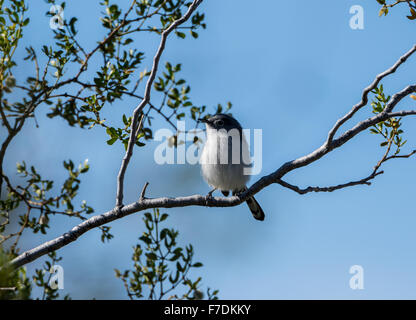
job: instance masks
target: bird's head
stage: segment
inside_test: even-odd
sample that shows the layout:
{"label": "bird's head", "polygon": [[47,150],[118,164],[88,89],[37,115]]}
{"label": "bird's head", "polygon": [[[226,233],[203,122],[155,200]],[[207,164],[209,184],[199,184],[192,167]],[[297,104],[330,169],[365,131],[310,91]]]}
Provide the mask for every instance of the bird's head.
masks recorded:
{"label": "bird's head", "polygon": [[227,131],[231,130],[232,129],[236,129],[241,130],[242,128],[239,122],[231,116],[226,114],[217,114],[207,119],[203,118],[202,118],[198,120],[206,124],[207,129],[212,129],[219,130],[223,129]]}

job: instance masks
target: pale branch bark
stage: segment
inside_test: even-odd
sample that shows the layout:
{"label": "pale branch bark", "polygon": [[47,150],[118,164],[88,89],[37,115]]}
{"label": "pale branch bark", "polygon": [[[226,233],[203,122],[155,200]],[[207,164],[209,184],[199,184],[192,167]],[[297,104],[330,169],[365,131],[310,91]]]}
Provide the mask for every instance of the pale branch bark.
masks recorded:
{"label": "pale branch bark", "polygon": [[402,117],[410,115],[416,115],[416,110],[404,110],[402,111],[395,112],[389,113],[390,118],[391,117]]}
{"label": "pale branch bark", "polygon": [[376,165],[370,175],[362,179],[341,184],[327,187],[311,186],[303,189],[295,185],[293,185],[281,179],[277,179],[277,183],[284,187],[285,187],[302,195],[307,193],[314,192],[332,192],[341,189],[353,186],[360,185],[366,185],[370,186],[373,179],[379,175],[383,174],[385,172],[379,169],[383,163],[393,159],[408,158],[416,154],[416,150],[414,150],[408,154],[404,155],[399,155],[395,154],[390,156],[388,156],[392,142],[390,139],[388,147],[385,153],[380,161]]}
{"label": "pale branch bark", "polygon": [[[359,122],[353,127],[341,134],[338,138],[334,138],[335,133],[341,125],[353,115],[360,107],[355,106],[348,114],[336,122],[329,137],[322,145],[314,151],[306,155],[285,163],[272,173],[262,177],[243,193],[227,198],[196,195],[172,198],[168,197],[154,198],[146,198],[145,193],[149,183],[145,184],[137,201],[125,206],[117,205],[114,209],[86,220],[61,236],[23,253],[10,262],[11,267],[18,268],[50,252],[57,250],[74,241],[87,231],[137,212],[153,208],[167,208],[193,206],[220,207],[226,207],[237,206],[271,184],[278,184],[302,194],[313,191],[332,191],[351,186],[362,184],[367,184],[383,171],[377,171],[380,166],[378,163],[371,175],[363,179],[332,187],[312,187],[301,189],[283,181],[282,177],[291,171],[308,165],[318,160],[335,149],[340,147],[358,134],[378,123],[397,116],[405,117],[411,115],[415,115],[415,111],[406,111],[392,112],[396,105],[406,96],[416,91],[416,85],[411,85],[393,95],[382,112],[369,118]],[[361,103],[368,103],[368,93],[388,74],[392,73],[416,50],[416,46],[406,54],[391,68],[377,77],[374,83],[364,90]],[[409,154],[404,156],[397,155],[388,157],[385,154],[381,160],[385,161],[395,158],[406,158],[416,153],[416,150]],[[126,153],[127,159],[123,164],[121,169],[125,171],[130,155]],[[118,199],[116,204],[122,204],[122,188]],[[159,58],[164,46],[159,51]],[[135,111],[140,110],[141,103]],[[123,179],[118,181],[122,186]],[[150,87],[146,95],[149,95]],[[134,145],[134,141],[128,145]],[[132,129],[133,134],[137,131]],[[194,4],[199,2],[195,0]]]}
{"label": "pale branch bark", "polygon": [[131,127],[131,131],[128,144],[127,149],[120,168],[117,179],[117,185],[116,206],[119,207],[123,206],[124,186],[124,178],[126,170],[133,153],[133,148],[137,138],[136,131],[137,133],[138,119],[140,114],[143,110],[150,100],[151,90],[158,68],[160,59],[165,47],[166,41],[169,34],[180,25],[188,20],[192,14],[203,0],[194,0],[184,15],[180,18],[174,21],[167,29],[162,32],[160,43],[157,51],[153,59],[153,63],[150,75],[146,83],[144,97],[133,113]]}
{"label": "pale branch bark", "polygon": [[279,179],[278,178],[277,183],[281,185],[302,195],[307,193],[314,192],[332,192],[341,189],[353,186],[360,185],[371,185],[370,179],[371,180],[373,179],[377,176],[384,173],[384,171],[378,171],[373,173],[367,177],[363,179],[333,186],[326,187],[310,186],[306,188],[302,189],[283,180]]}
{"label": "pale branch bark", "polygon": [[382,79],[389,75],[393,73],[416,51],[416,44],[409,51],[399,58],[397,62],[390,68],[376,76],[375,80],[363,91],[361,101],[355,105],[353,107],[350,112],[349,112],[335,123],[334,127],[329,131],[327,140],[327,144],[330,144],[339,128],[346,122],[353,117],[356,112],[358,111],[368,103],[368,96],[370,92],[376,88]]}

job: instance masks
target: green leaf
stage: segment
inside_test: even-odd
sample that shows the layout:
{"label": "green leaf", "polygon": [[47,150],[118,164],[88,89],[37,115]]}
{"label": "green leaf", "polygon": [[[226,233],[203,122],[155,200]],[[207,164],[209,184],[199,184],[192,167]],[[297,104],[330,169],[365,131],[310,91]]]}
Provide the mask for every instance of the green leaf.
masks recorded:
{"label": "green leaf", "polygon": [[108,146],[109,145],[113,145],[118,139],[118,137],[113,137],[115,138],[112,138],[108,140],[107,141]]}
{"label": "green leaf", "polygon": [[127,125],[128,125],[128,121],[126,116],[124,113],[122,119],[124,124]]}
{"label": "green leaf", "polygon": [[183,39],[187,36],[183,33],[178,31],[176,31],[177,36],[178,36]]}
{"label": "green leaf", "polygon": [[152,222],[153,220],[152,216],[149,212],[145,212],[147,213],[144,213],[145,218],[150,221]]}
{"label": "green leaf", "polygon": [[172,278],[172,275],[169,275],[169,281],[173,284],[177,282],[179,278],[180,274],[180,273],[177,269],[175,276],[175,278]]}
{"label": "green leaf", "polygon": [[151,239],[147,236],[146,235],[142,235],[139,239],[147,244],[151,244],[152,243]]}
{"label": "green leaf", "polygon": [[[160,237],[162,241],[166,236],[169,231],[167,228],[165,228],[160,232]],[[162,217],[163,219],[163,214]],[[160,221],[162,221],[161,219]]]}
{"label": "green leaf", "polygon": [[415,10],[412,8],[410,8],[411,15],[406,17],[411,20],[415,20],[416,18],[416,10]]}
{"label": "green leaf", "polygon": [[157,260],[157,255],[155,253],[151,252],[149,253],[147,253],[145,254],[148,259],[151,260]]}
{"label": "green leaf", "polygon": [[385,17],[388,13],[388,8],[385,6],[383,6],[379,12],[379,17],[381,17],[384,13]]}

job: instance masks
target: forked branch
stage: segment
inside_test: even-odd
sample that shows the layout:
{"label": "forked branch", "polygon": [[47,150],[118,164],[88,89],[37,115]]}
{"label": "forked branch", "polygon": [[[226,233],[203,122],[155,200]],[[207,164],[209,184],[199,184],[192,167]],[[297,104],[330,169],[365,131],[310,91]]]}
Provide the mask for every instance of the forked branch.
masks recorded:
{"label": "forked branch", "polygon": [[369,185],[374,178],[383,173],[380,169],[382,163],[395,158],[408,158],[416,153],[416,150],[406,155],[395,155],[389,156],[387,151],[367,178],[330,187],[310,187],[303,189],[285,182],[281,179],[289,172],[308,165],[318,160],[335,149],[340,147],[360,133],[381,122],[398,116],[403,117],[416,115],[416,110],[392,112],[401,100],[416,91],[416,85],[411,85],[392,96],[383,111],[367,119],[361,121],[335,139],[335,134],[344,123],[353,117],[356,112],[368,103],[368,95],[380,82],[384,77],[395,72],[416,50],[416,45],[404,55],[390,68],[376,77],[372,84],[363,91],[361,102],[356,105],[346,115],[339,119],[329,133],[327,139],[321,147],[306,155],[285,163],[272,173],[261,178],[243,193],[228,198],[194,195],[183,197],[176,197],[146,198],[145,193],[149,183],[146,183],[138,200],[130,204],[123,206],[123,187],[124,175],[131,156],[136,136],[139,116],[144,106],[148,103],[150,96],[150,89],[157,70],[159,60],[164,48],[167,35],[176,27],[189,18],[192,13],[203,0],[195,0],[183,17],[173,23],[162,35],[162,39],[154,60],[152,71],[147,83],[144,99],[134,111],[130,141],[119,174],[116,207],[108,212],[93,217],[83,222],[61,236],[26,252],[11,261],[11,265],[16,268],[32,261],[50,252],[57,250],[74,241],[87,231],[128,215],[152,208],[167,208],[193,206],[224,207],[237,206],[271,184],[279,184],[296,192],[302,194],[310,192],[329,192],[356,185]]}

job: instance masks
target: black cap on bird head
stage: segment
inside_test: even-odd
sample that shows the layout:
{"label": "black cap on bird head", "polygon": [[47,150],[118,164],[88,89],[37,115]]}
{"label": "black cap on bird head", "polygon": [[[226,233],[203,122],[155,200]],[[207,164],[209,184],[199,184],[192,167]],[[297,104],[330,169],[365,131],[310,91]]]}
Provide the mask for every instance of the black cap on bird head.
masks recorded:
{"label": "black cap on bird head", "polygon": [[219,130],[220,129],[224,129],[228,131],[228,130],[235,129],[241,130],[242,128],[239,122],[231,116],[226,114],[217,114],[207,119],[202,118],[198,120],[204,123],[210,128]]}

